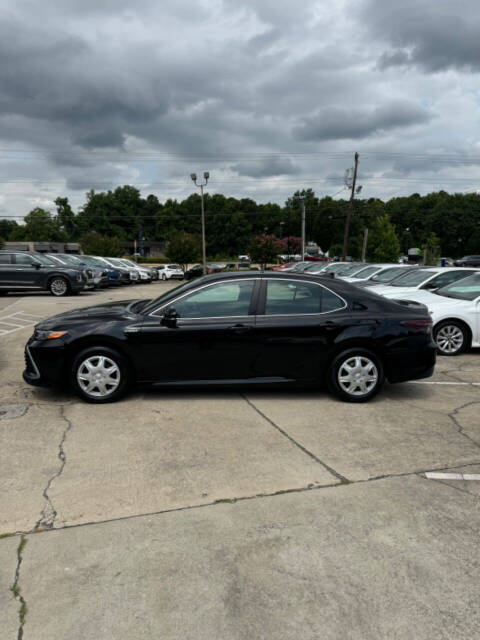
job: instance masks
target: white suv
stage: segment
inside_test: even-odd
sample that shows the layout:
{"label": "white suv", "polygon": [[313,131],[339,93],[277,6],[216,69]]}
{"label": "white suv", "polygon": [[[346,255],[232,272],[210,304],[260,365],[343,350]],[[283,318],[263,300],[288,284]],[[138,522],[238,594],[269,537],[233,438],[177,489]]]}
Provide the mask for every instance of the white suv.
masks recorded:
{"label": "white suv", "polygon": [[159,279],[165,280],[170,279],[184,279],[184,272],[180,266],[175,264],[168,264],[166,265],[161,265],[157,267]]}

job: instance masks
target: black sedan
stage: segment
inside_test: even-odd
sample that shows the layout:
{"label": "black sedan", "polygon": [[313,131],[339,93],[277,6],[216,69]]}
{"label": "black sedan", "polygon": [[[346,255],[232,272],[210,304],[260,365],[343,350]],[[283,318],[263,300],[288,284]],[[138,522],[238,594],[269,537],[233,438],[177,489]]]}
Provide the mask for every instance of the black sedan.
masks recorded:
{"label": "black sedan", "polygon": [[215,274],[176,287],[156,299],[115,302],[60,314],[38,324],[26,346],[24,380],[35,385],[61,385],[66,381],[86,401],[101,403],[116,400],[135,384],[157,387],[199,386],[282,385],[320,386],[324,384],[344,401],[359,402],[369,400],[379,391],[385,379],[398,382],[431,376],[437,352],[431,335],[432,321],[425,306],[413,303],[400,304],[328,277],[258,271]]}

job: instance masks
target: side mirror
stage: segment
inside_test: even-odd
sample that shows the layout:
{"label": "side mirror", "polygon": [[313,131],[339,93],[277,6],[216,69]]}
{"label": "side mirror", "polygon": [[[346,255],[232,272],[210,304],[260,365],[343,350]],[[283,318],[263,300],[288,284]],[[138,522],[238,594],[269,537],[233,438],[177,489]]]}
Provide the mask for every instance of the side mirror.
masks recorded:
{"label": "side mirror", "polygon": [[33,264],[34,268],[39,269],[40,269],[42,265],[38,262],[34,262]]}
{"label": "side mirror", "polygon": [[165,312],[163,316],[162,323],[166,326],[174,329],[177,325],[177,320],[179,316],[178,312],[172,307],[170,307],[165,310]]}

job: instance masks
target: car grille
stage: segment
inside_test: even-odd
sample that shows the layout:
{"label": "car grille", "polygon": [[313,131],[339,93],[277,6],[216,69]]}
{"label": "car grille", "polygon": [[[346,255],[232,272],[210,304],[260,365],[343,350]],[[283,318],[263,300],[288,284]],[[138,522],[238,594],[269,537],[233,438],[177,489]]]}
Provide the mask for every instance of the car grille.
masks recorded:
{"label": "car grille", "polygon": [[92,270],[90,269],[86,269],[85,272],[88,279],[94,278],[93,277],[94,275]]}

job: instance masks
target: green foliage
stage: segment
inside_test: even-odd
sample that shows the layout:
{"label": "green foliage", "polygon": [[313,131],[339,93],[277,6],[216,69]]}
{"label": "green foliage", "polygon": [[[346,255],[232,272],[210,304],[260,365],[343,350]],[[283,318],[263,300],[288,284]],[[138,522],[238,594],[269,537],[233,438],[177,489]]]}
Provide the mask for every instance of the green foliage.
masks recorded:
{"label": "green foliage", "polygon": [[10,240],[10,235],[18,226],[17,222],[9,220],[4,219],[0,221],[0,236],[6,241]]}
{"label": "green foliage", "polygon": [[264,267],[269,263],[277,262],[277,257],[281,250],[280,244],[277,238],[273,235],[269,235],[263,234],[252,238],[249,244],[248,253],[252,262],[258,263]]}
{"label": "green foliage", "polygon": [[198,261],[201,255],[201,239],[198,235],[189,234],[185,232],[172,234],[167,243],[166,252],[167,256],[171,262],[178,263],[184,267],[190,263]]}
{"label": "green foliage", "polygon": [[58,226],[56,221],[49,211],[37,207],[30,212],[25,218],[25,225],[23,230],[25,239],[39,241],[66,241],[68,237]]}
{"label": "green foliage", "polygon": [[122,249],[118,238],[114,237],[103,236],[96,232],[90,231],[83,235],[80,239],[80,244],[84,253],[90,255],[113,257],[120,256],[122,253]]}
{"label": "green foliage", "polygon": [[431,232],[422,248],[425,254],[425,265],[436,265],[440,257],[441,252],[440,243],[439,239],[435,232]]}
{"label": "green foliage", "polygon": [[395,232],[395,228],[389,219],[388,215],[384,214],[379,216],[374,219],[370,227],[368,241],[367,254],[370,260],[376,262],[396,262],[401,253],[399,241]]}

